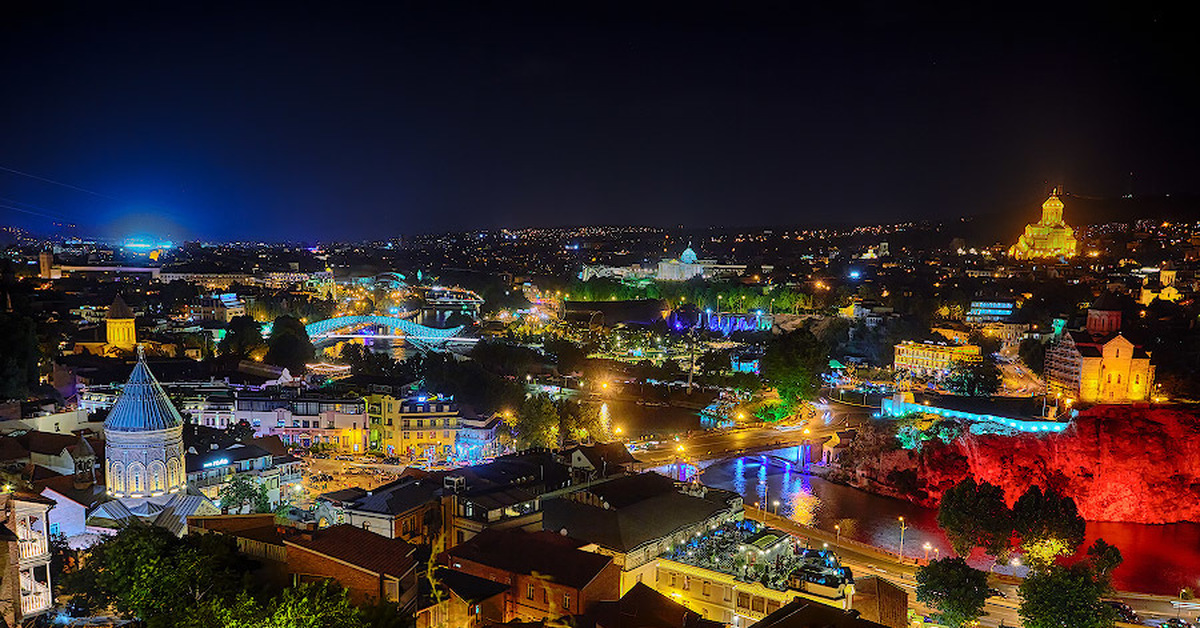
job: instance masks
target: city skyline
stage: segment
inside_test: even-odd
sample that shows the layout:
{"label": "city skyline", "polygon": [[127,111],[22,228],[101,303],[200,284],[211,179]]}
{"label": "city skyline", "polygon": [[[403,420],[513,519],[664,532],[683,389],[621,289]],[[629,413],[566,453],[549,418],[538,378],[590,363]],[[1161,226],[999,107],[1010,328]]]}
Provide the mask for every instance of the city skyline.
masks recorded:
{"label": "city skyline", "polygon": [[993,214],[1034,206],[1054,185],[1085,196],[1195,195],[1197,128],[1187,120],[1188,87],[1175,79],[1194,47],[1171,8],[1153,7],[1121,11],[1064,5],[1030,11],[1015,6],[978,15],[968,7],[807,9],[762,3],[733,9],[704,3],[637,8],[631,5],[511,6],[501,9],[408,5],[328,11],[292,7],[194,10],[148,6],[14,9],[3,27],[6,56],[24,61],[0,68],[6,82],[24,97],[7,100],[0,120],[0,194],[5,224],[44,229],[58,219],[106,236],[148,235],[206,239],[362,240],[376,236],[451,231],[463,224],[486,228],[606,224],[726,226],[861,224]]}

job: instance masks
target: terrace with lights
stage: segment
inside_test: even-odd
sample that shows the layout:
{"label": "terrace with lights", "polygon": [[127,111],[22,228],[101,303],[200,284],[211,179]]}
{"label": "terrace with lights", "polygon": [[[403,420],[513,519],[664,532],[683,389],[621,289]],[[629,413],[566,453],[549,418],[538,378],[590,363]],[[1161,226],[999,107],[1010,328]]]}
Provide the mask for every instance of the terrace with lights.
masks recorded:
{"label": "terrace with lights", "polygon": [[841,565],[835,553],[830,550],[805,547],[801,541],[783,532],[754,521],[744,520],[726,523],[671,548],[662,558],[694,567],[725,574],[740,582],[760,584],[764,587],[779,591],[799,591],[829,599],[840,599],[853,591],[854,580],[849,568]]}

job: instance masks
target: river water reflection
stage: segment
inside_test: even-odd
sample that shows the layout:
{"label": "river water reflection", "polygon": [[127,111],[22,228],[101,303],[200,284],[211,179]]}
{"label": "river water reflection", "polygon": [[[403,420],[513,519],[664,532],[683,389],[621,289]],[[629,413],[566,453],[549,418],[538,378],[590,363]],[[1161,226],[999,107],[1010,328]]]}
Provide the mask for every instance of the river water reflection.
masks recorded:
{"label": "river water reflection", "polygon": [[[906,556],[925,557],[925,543],[930,545],[929,557],[951,553],[950,544],[937,526],[935,511],[907,502],[869,493],[798,472],[796,466],[768,456],[746,456],[715,464],[702,472],[701,480],[707,485],[734,491],[742,495],[748,505],[759,503],[785,517],[832,532],[839,526],[843,536],[895,552],[900,548],[900,517],[905,517],[904,552]],[[1114,585],[1121,590],[1176,595],[1183,586],[1200,587],[1200,524],[1147,525],[1122,523],[1088,523],[1085,547],[1100,537],[1117,546],[1124,556],[1124,563],[1114,574]],[[970,560],[977,568],[991,567],[990,560],[978,553]],[[1011,573],[1011,567],[1003,566],[1001,572]]]}

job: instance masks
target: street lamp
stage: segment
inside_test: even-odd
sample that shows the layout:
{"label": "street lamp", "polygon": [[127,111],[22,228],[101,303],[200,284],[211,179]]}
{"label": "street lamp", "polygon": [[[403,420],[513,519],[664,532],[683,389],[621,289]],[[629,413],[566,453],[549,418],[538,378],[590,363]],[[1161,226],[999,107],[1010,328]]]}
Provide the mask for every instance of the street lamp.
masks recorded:
{"label": "street lamp", "polygon": [[903,558],[904,542],[904,535],[907,527],[904,516],[898,517],[900,529],[900,535],[899,558],[900,562],[903,563],[904,557]]}
{"label": "street lamp", "polygon": [[840,533],[841,531],[840,524],[835,524],[836,540],[838,542],[836,543],[840,545]]}
{"label": "street lamp", "polygon": [[774,499],[773,504],[775,508],[775,515],[778,516],[779,512],[779,507],[780,503],[779,500],[775,500]]}
{"label": "street lamp", "polygon": [[931,543],[925,541],[923,547],[925,554],[924,558],[927,563],[929,560],[928,556],[932,548]]}

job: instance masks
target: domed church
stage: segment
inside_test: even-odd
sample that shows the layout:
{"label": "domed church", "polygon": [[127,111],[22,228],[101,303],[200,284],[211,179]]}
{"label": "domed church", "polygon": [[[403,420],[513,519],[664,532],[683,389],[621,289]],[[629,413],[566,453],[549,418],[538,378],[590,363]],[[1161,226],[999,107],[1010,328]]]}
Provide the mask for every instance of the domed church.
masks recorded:
{"label": "domed church", "polygon": [[51,479],[40,493],[62,506],[55,511],[55,519],[73,547],[84,547],[134,521],[165,528],[180,536],[187,532],[187,516],[220,514],[220,510],[204,495],[188,486],[182,417],[148,367],[140,344],[137,360],[127,382],[104,422],[105,443],[104,486],[94,485],[90,456],[77,470],[75,476]]}
{"label": "domed church", "polygon": [[185,489],[185,467],[182,435],[183,419],[145,363],[143,350],[139,345],[137,362],[121,394],[110,411],[104,423],[105,439],[106,491],[111,497],[133,499],[159,496]]}

